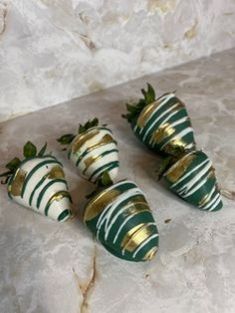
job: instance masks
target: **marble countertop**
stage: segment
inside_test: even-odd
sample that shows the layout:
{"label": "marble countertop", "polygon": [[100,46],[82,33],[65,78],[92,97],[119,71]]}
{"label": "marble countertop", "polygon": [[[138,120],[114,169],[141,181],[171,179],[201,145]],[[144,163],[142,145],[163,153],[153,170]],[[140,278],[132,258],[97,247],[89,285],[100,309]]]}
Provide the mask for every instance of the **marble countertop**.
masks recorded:
{"label": "marble countertop", "polygon": [[78,176],[55,140],[63,133],[76,131],[78,123],[96,116],[104,123],[109,124],[118,140],[120,153],[120,179],[126,177],[134,180],[144,190],[151,205],[160,233],[160,249],[155,259],[150,262],[136,264],[120,260],[107,253],[100,244],[95,242],[81,221],[75,218],[67,222],[59,224],[19,206],[8,199],[5,186],[1,186],[0,195],[0,313],[79,313],[117,313],[121,312],[130,313],[185,313],[235,313],[235,213],[233,201],[224,199],[224,209],[215,213],[202,212],[186,204],[164,188],[154,177],[154,170],[158,167],[159,159],[140,144],[130,129],[129,125],[121,118],[125,102],[139,97],[139,90],[148,82],[155,85],[157,94],[177,89],[177,94],[186,104],[191,117],[198,145],[207,152],[214,164],[220,185],[224,188],[235,190],[235,147],[234,143],[235,125],[235,49],[233,49],[149,76],[119,86],[8,121],[0,125],[1,147],[1,171],[6,162],[16,155],[20,156],[23,144],[29,139],[40,146],[47,140],[49,148],[65,165],[65,170],[76,209],[81,212],[84,202],[84,195],[92,191],[92,186]]}

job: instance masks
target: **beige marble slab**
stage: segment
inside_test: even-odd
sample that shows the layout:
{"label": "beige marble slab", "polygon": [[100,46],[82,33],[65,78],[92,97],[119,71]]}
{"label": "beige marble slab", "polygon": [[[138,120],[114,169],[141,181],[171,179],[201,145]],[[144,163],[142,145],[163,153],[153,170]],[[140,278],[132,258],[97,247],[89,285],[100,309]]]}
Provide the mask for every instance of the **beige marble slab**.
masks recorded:
{"label": "beige marble slab", "polygon": [[[29,139],[39,145],[47,141],[51,151],[63,162],[75,205],[81,210],[84,203],[84,195],[92,190],[92,186],[77,176],[76,172],[63,153],[55,140],[60,134],[76,131],[77,124],[95,116],[99,117],[101,121],[110,125],[119,142],[121,168],[119,177],[133,179],[145,191],[157,222],[160,234],[160,247],[158,255],[152,262],[135,264],[120,260],[107,253],[92,237],[81,221],[74,219],[63,224],[59,224],[19,206],[8,199],[4,186],[0,186],[0,313],[76,313],[80,312],[101,313],[135,313],[189,313],[235,313],[235,203],[224,198],[224,209],[216,213],[202,212],[187,205],[169,192],[155,180],[154,171],[159,163],[159,159],[141,145],[132,133],[128,125],[121,117],[125,102],[139,97],[139,90],[148,81],[156,87],[157,94],[177,89],[177,95],[186,103],[195,130],[198,146],[204,149],[213,160],[219,182],[225,188],[235,189],[235,147],[234,143],[235,125],[235,49],[225,52],[156,74],[104,91],[49,108],[0,124],[1,171],[6,162],[16,155],[20,156],[23,144]],[[164,221],[168,219],[172,219],[168,224]]]}

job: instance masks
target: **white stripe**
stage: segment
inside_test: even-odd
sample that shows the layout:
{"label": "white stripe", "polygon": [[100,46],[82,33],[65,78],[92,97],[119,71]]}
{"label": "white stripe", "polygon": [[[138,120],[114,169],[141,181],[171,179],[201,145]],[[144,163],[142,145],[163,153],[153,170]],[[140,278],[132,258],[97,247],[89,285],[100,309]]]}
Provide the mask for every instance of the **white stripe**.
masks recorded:
{"label": "white stripe", "polygon": [[[172,93],[164,95],[163,96],[155,100],[154,102],[159,103],[161,101],[163,102],[159,104],[152,114],[151,114],[146,122],[147,123],[152,117],[154,113],[155,115],[155,111],[156,113],[158,109],[159,109],[172,98],[175,97],[175,94]],[[134,130],[136,131],[138,126],[139,125],[136,125]],[[139,133],[141,134],[143,129],[144,128],[141,128]]]}
{"label": "white stripe", "polygon": [[[137,234],[138,232],[139,231],[143,228],[154,225],[155,227],[156,225],[156,223],[154,222],[150,222],[146,224],[145,224],[141,227],[139,227],[141,228],[137,230]],[[122,250],[122,255],[126,254],[125,253],[125,249],[126,251],[125,246]],[[132,238],[132,237],[135,233],[130,237],[128,243]]]}
{"label": "white stripe", "polygon": [[139,188],[133,188],[129,190],[118,196],[118,198],[117,198],[106,207],[100,216],[97,222],[97,238],[99,238],[99,233],[102,225],[105,223],[105,227],[104,225],[105,231],[105,241],[107,238],[107,233],[108,225],[110,221],[111,216],[119,204],[125,200],[129,197],[137,194],[141,194],[141,192]]}
{"label": "white stripe", "polygon": [[[170,108],[166,110],[161,114],[153,121],[152,125],[148,126],[150,127],[146,129],[145,132],[144,137],[143,135],[143,140],[145,140],[149,133],[159,120],[166,115],[171,111],[178,106],[178,103],[177,103],[171,107]],[[156,111],[158,110],[154,111],[154,114]],[[176,112],[178,112],[177,110]]]}
{"label": "white stripe", "polygon": [[[110,232],[113,225],[121,214],[126,210],[132,206],[134,204],[132,203],[127,203],[127,205],[125,206],[119,211],[118,212],[115,216],[111,219],[110,224],[108,228],[107,232]],[[129,216],[128,214],[127,219]],[[140,212],[135,212],[138,213]],[[133,214],[132,215],[133,217]]]}
{"label": "white stripe", "polygon": [[113,241],[114,244],[117,240],[118,238],[118,237],[120,234],[123,228],[129,220],[135,216],[135,215],[139,213],[140,212],[137,212],[127,217],[124,221],[119,228],[118,232],[117,232]]}
{"label": "white stripe", "polygon": [[[105,229],[105,240],[107,240],[109,233],[113,225],[111,222],[112,222],[112,215],[113,213],[120,204],[132,196],[140,194],[140,190],[138,188],[134,188],[130,190],[119,196],[110,208],[110,210],[109,210],[104,218],[104,221],[106,218]],[[99,229],[99,226],[98,227]]]}
{"label": "white stripe", "polygon": [[[99,156],[105,152],[108,151],[115,149],[117,149],[117,147],[115,143],[110,143],[96,148],[87,153],[80,161],[78,167],[79,167],[83,170],[85,166],[85,163],[84,163],[87,158],[95,156]],[[80,154],[76,154],[76,162],[79,159],[81,154],[79,153]],[[89,147],[88,148],[89,150]]]}
{"label": "white stripe", "polygon": [[60,181],[62,182],[56,182],[48,187],[44,193],[41,199],[40,206],[39,205],[39,210],[43,212],[48,202],[48,201],[53,195],[62,190],[67,190],[66,182],[64,181],[65,182]]}
{"label": "white stripe", "polygon": [[133,255],[133,258],[137,257],[136,256],[143,247],[147,244],[153,239],[159,236],[157,235],[159,234],[154,234],[151,236],[138,247]]}
{"label": "white stripe", "polygon": [[[133,183],[130,181],[119,181],[121,182],[117,183],[116,184],[111,186],[105,190],[105,193],[108,193],[110,190],[115,189],[121,185],[125,183],[130,183],[128,184],[132,183],[131,184]],[[113,202],[111,202],[103,211],[100,216],[97,222],[98,225],[99,222],[101,218],[102,220],[103,215],[105,214],[109,207],[110,204],[111,206]]]}
{"label": "white stripe", "polygon": [[210,175],[210,173],[209,173],[204,180],[200,181],[202,182],[198,184],[195,188],[191,189],[192,190],[187,193],[187,194],[181,196],[184,198],[185,198],[191,195],[196,191],[202,187],[207,181]]}
{"label": "white stripe", "polygon": [[[82,154],[90,147],[94,145],[98,144],[103,137],[108,134],[109,135],[113,138],[112,132],[110,130],[106,129],[102,129],[94,127],[95,128],[88,129],[90,130],[86,132],[89,133],[95,133],[95,131],[98,131],[98,133],[94,136],[91,138],[86,140],[78,150],[79,151],[73,152],[75,153],[71,152],[70,158],[72,162],[76,165],[76,163],[81,154]],[[77,138],[80,138],[78,137],[84,135],[82,134],[78,134],[74,139],[71,144],[70,147],[71,150],[75,141],[76,143]]]}
{"label": "white stripe", "polygon": [[195,153],[195,151],[192,151],[190,152],[183,157],[168,169],[168,171],[163,175],[166,176],[173,170],[177,167],[179,163],[180,163],[189,156]]}
{"label": "white stripe", "polygon": [[174,187],[179,183],[190,175],[195,171],[199,169],[201,167],[206,163],[209,162],[209,159],[204,160],[201,164],[200,164],[195,167],[190,171],[188,172],[184,175],[176,182],[171,186]]}
{"label": "white stripe", "polygon": [[194,147],[194,143],[191,143],[187,145],[186,144],[185,149],[192,149],[190,148]]}
{"label": "white stripe", "polygon": [[176,140],[174,139],[179,138],[181,139],[187,135],[187,134],[192,132],[193,134],[193,130],[192,127],[188,127],[182,131],[174,136],[173,138],[169,139],[166,143],[162,145],[161,149],[162,151],[162,148],[166,145],[171,141]]}
{"label": "white stripe", "polygon": [[[188,120],[188,117],[184,117],[180,119],[169,125],[172,127],[172,128],[183,123]],[[161,124],[159,126],[160,129],[161,125],[165,125],[163,124],[170,118],[165,119],[162,123],[161,121]],[[154,138],[152,137],[150,141],[150,145],[151,143],[153,146],[154,142]],[[177,113],[179,112],[175,112],[175,114]]]}
{"label": "white stripe", "polygon": [[211,167],[212,165],[211,161],[209,160],[208,164],[198,172],[196,176],[195,176],[187,183],[183,186],[176,191],[180,193],[178,194],[184,194],[186,193],[206,174]]}
{"label": "white stripe", "polygon": [[214,185],[210,193],[208,194],[207,199],[209,199],[205,204],[201,206],[199,206],[203,209],[207,208],[208,204],[209,202],[210,204],[211,198],[215,190],[215,186]]}
{"label": "white stripe", "polygon": [[209,210],[209,211],[213,211],[219,203],[221,200],[220,193],[218,199],[215,203]]}
{"label": "white stripe", "polygon": [[219,197],[220,199],[220,194],[219,193],[217,194],[211,199],[210,198],[209,204],[208,202],[204,208],[203,206],[203,210],[205,210],[209,208],[211,207],[209,206],[212,206],[218,199]]}
{"label": "white stripe", "polygon": [[118,155],[116,151],[115,151],[102,157],[98,159],[89,166],[88,167],[84,174],[83,173],[83,169],[84,171],[85,167],[82,169],[81,174],[83,177],[87,177],[90,178],[96,170],[100,169],[96,174],[92,177],[92,181],[95,181],[96,179],[100,174],[100,173],[106,171],[103,169],[101,169],[104,166],[109,164],[109,163],[118,161]]}

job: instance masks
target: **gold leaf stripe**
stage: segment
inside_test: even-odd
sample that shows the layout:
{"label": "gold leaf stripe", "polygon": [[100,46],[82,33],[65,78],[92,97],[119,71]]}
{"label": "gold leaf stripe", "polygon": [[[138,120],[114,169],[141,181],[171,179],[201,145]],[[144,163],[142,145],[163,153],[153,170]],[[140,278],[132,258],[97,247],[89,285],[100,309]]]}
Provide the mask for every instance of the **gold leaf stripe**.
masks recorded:
{"label": "gold leaf stripe", "polygon": [[151,137],[151,141],[153,141],[153,143],[157,143],[158,144],[166,138],[170,136],[175,133],[175,128],[174,128],[170,125],[172,124],[166,123],[161,126],[154,132],[153,133]]}
{"label": "gold leaf stripe", "polygon": [[105,190],[97,195],[97,196],[90,201],[87,206],[84,213],[84,220],[85,222],[90,220],[94,218],[102,212],[104,208],[112,202],[119,196],[121,192],[120,191],[115,189],[110,189],[112,190]]}
{"label": "gold leaf stripe", "polygon": [[160,103],[159,101],[153,101],[155,102],[151,103],[144,108],[144,110],[143,110],[138,118],[137,122],[137,126],[141,128],[144,127],[148,119],[153,112]]}
{"label": "gold leaf stripe", "polygon": [[60,179],[65,177],[64,171],[63,170],[61,166],[57,165],[53,167],[52,168],[48,174],[46,175],[48,179]]}
{"label": "gold leaf stripe", "polygon": [[170,168],[166,174],[167,179],[168,179],[173,183],[175,183],[186,171],[194,159],[195,159],[195,155],[191,154],[190,154],[188,155],[187,155],[181,159],[175,164]]}
{"label": "gold leaf stripe", "polygon": [[131,236],[129,240],[123,247],[123,249],[128,251],[131,252],[132,252],[137,249],[139,245],[140,245],[151,236],[155,233],[155,229],[153,229],[152,225],[150,225],[144,224],[141,228],[137,229]]}
{"label": "gold leaf stripe", "polygon": [[75,139],[72,144],[72,152],[74,153],[78,151],[82,146],[83,144],[94,137],[98,134],[99,134],[99,130],[93,130],[88,132],[87,132],[83,134],[78,135]]}
{"label": "gold leaf stripe", "polygon": [[156,253],[157,253],[158,249],[157,247],[153,247],[150,251],[147,252],[143,259],[144,260],[148,261],[152,260]]}
{"label": "gold leaf stripe", "polygon": [[27,172],[22,169],[18,168],[13,179],[12,183],[8,186],[8,190],[11,195],[14,196],[20,196],[24,183],[27,173]]}

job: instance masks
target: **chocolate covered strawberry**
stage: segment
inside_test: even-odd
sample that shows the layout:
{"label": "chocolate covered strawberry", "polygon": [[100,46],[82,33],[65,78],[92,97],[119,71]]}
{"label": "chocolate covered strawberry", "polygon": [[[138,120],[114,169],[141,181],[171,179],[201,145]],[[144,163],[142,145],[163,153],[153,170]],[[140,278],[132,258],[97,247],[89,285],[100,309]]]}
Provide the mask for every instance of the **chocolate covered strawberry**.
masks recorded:
{"label": "chocolate covered strawberry", "polygon": [[175,96],[174,92],[164,94],[156,100],[154,88],[149,84],[147,90],[141,89],[144,99],[140,99],[138,103],[131,105],[132,104],[127,104],[128,113],[122,116],[127,119],[137,137],[149,148],[159,153],[177,156],[178,154],[178,150],[186,152],[195,150],[194,132],[185,106],[181,100]]}
{"label": "chocolate covered strawberry", "polygon": [[6,182],[8,185],[8,194],[11,199],[18,203],[35,211],[36,212],[58,221],[66,221],[71,215],[71,199],[66,182],[62,164],[53,156],[45,153],[46,151],[46,144],[37,154],[37,149],[31,142],[27,142],[24,148],[24,160],[22,160],[15,158],[6,165],[8,171],[0,176],[6,176]]}
{"label": "chocolate covered strawberry", "polygon": [[102,176],[104,172],[108,172],[108,173],[112,180],[116,177],[119,169],[118,152],[117,143],[113,136],[112,131],[104,125],[99,126],[98,118],[97,120],[96,118],[91,121],[89,121],[84,125],[80,125],[78,131],[78,135],[71,134],[67,134],[58,139],[60,143],[65,145],[69,145],[68,152],[68,157],[77,168],[80,175],[90,181],[96,183]]}
{"label": "chocolate covered strawberry", "polygon": [[163,174],[164,179],[171,190],[184,200],[194,205],[200,209],[207,211],[216,211],[222,208],[223,206],[220,193],[216,179],[215,172],[214,168],[211,161],[205,153],[201,151],[193,151],[183,156],[172,165],[169,166],[170,162]]}
{"label": "chocolate covered strawberry", "polygon": [[101,190],[95,193],[90,199],[85,208],[84,215],[84,222],[96,237],[108,251],[119,258],[135,262],[151,260],[157,251],[158,247],[158,231],[150,208],[143,193],[134,182],[125,180],[112,184],[112,182]]}

